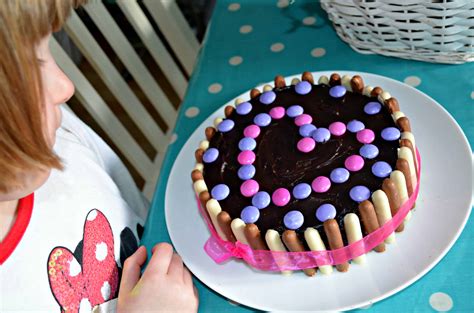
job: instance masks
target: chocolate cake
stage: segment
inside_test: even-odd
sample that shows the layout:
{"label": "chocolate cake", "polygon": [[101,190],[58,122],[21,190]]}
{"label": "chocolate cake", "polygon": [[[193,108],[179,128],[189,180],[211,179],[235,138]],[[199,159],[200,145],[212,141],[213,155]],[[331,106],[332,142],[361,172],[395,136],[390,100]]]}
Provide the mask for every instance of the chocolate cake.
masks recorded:
{"label": "chocolate cake", "polygon": [[[287,86],[283,77],[277,76],[273,87],[268,85],[261,90],[253,89],[247,102],[237,98],[235,106],[226,106],[224,119],[216,119],[214,127],[207,127],[205,133],[207,140],[202,141],[196,153],[197,166],[192,173],[194,188],[221,238],[233,242],[238,240],[257,250],[282,250],[295,251],[336,249],[358,240],[377,229],[394,215],[411,194],[416,184],[416,170],[415,143],[408,118],[400,111],[397,100],[381,88],[365,86],[360,76],[351,77],[334,74],[329,78],[322,75],[316,85],[310,72],[304,72],[301,80],[295,79]],[[340,271],[345,271],[350,267],[348,263],[335,266]],[[374,251],[382,252],[386,248],[382,242]],[[306,269],[305,273],[311,276],[316,273],[316,269]],[[331,266],[319,268],[325,273],[331,272]],[[353,261],[364,262],[364,255]],[[405,224],[401,224],[396,231],[402,231]],[[394,240],[392,234],[385,242]]]}

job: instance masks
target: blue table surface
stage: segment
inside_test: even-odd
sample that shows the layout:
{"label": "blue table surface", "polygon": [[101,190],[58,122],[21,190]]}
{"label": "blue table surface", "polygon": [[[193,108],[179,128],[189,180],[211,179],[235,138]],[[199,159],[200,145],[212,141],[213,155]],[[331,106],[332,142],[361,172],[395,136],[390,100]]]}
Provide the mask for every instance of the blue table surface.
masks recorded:
{"label": "blue table surface", "polygon": [[[175,158],[188,138],[206,117],[229,100],[263,82],[272,80],[275,75],[291,75],[306,71],[345,70],[375,73],[411,84],[437,101],[454,117],[463,130],[472,146],[474,142],[474,63],[455,65],[434,64],[375,55],[365,55],[357,53],[338,37],[331,23],[317,1],[307,1],[297,0],[285,7],[285,1],[217,1],[184,101],[181,106],[175,130],[174,142],[170,144],[164,161],[142,240],[143,244],[150,248],[157,242],[170,241],[164,215],[164,195],[168,177]],[[472,269],[474,265],[474,222],[471,216],[457,242],[439,264],[426,275],[406,289],[361,311],[390,312],[428,312],[450,310],[456,312],[474,312],[474,275]],[[256,311],[251,308],[232,302],[208,288],[196,279],[195,281],[199,291],[201,312],[233,312]]]}

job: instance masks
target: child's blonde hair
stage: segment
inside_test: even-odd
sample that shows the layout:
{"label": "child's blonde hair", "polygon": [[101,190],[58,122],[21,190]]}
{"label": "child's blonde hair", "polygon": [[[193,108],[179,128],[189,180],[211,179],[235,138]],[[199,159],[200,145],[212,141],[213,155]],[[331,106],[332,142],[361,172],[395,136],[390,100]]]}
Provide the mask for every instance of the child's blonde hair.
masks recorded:
{"label": "child's blonde hair", "polygon": [[22,173],[27,171],[51,168],[61,168],[60,160],[52,151],[44,134],[42,83],[40,77],[39,62],[35,53],[35,47],[49,32],[59,30],[67,18],[72,9],[82,4],[85,0],[0,0],[0,192],[6,192],[22,187]]}

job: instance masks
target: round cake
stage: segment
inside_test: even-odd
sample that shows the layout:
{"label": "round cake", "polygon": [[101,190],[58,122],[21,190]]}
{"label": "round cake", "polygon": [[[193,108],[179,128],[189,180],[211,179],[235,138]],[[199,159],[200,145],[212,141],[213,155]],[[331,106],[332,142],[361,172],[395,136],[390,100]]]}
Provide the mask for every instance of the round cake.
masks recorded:
{"label": "round cake", "polygon": [[[400,110],[397,100],[381,88],[365,86],[360,76],[321,76],[316,84],[311,73],[305,72],[300,79],[294,79],[288,87],[283,76],[276,76],[274,86],[266,85],[262,90],[252,89],[249,100],[236,99],[235,106],[226,106],[225,117],[215,119],[214,126],[206,127],[205,136],[195,154],[197,163],[192,173],[194,188],[220,237],[231,242],[239,241],[256,250],[291,251],[316,251],[338,249],[358,240],[377,229],[392,217],[413,192],[417,182],[417,165],[415,142],[408,119]],[[349,262],[335,266],[340,271],[348,271]],[[322,273],[330,273],[333,266],[320,266]],[[383,241],[374,250],[380,253],[386,249]],[[316,268],[303,270],[309,277],[316,273]],[[366,260],[364,255],[354,259],[359,264]],[[393,233],[384,241],[389,243],[395,239]],[[401,224],[395,231],[402,231],[405,224]],[[410,218],[410,212],[404,222]]]}

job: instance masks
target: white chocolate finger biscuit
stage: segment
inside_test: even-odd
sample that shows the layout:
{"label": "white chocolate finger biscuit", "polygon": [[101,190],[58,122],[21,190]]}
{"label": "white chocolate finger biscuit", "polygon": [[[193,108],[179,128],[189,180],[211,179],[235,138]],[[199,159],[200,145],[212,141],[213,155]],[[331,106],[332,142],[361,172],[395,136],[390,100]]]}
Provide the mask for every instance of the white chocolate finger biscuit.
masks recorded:
{"label": "white chocolate finger biscuit", "polygon": [[[345,215],[344,220],[344,225],[347,239],[348,239],[349,244],[356,242],[361,239],[363,238],[361,227],[359,219],[357,215],[353,213],[350,213]],[[366,258],[365,254],[362,255],[353,259],[355,263],[360,264],[365,264],[366,260]]]}
{"label": "white chocolate finger biscuit", "polygon": [[[278,232],[274,230],[270,229],[266,231],[265,240],[267,244],[271,251],[287,251],[282,241]],[[292,274],[292,271],[281,271],[281,273],[285,275],[289,275]]]}
{"label": "white chocolate finger biscuit", "polygon": [[[372,201],[374,205],[377,216],[378,222],[381,227],[388,221],[392,218],[390,208],[389,201],[385,193],[381,190],[376,190],[372,195]],[[385,239],[385,243],[392,243],[396,240],[393,232]]]}
{"label": "white chocolate finger biscuit", "polygon": [[[309,247],[312,251],[325,251],[326,249],[325,245],[321,238],[319,232],[315,229],[310,227],[305,230],[304,235],[306,241]],[[328,275],[332,273],[334,268],[330,265],[323,265],[325,266],[320,266],[319,268],[322,274]]]}
{"label": "white chocolate finger biscuit", "polygon": [[198,170],[202,172],[204,168],[204,165],[201,163],[196,163],[195,167],[193,168],[196,170]]}
{"label": "white chocolate finger biscuit", "polygon": [[195,192],[198,196],[202,191],[207,191],[208,189],[203,179],[198,179],[200,180],[195,181],[193,185]]}
{"label": "white chocolate finger biscuit", "polygon": [[207,150],[209,146],[209,141],[205,140],[202,140],[199,145],[199,148],[203,150]]}
{"label": "white chocolate finger biscuit", "polygon": [[322,84],[327,85],[329,84],[329,78],[327,76],[323,75],[321,76],[320,77],[318,81],[318,84]]}
{"label": "white chocolate finger biscuit", "polygon": [[267,84],[263,87],[263,91],[265,92],[273,90],[273,87],[271,85]]}
{"label": "white chocolate finger biscuit", "polygon": [[[400,203],[403,205],[408,199],[408,193],[406,185],[406,181],[404,176],[402,172],[398,170],[394,170],[390,175],[390,179],[394,182],[396,187],[397,187],[398,193],[400,199]],[[406,216],[404,220],[406,223],[411,217],[411,213],[412,215],[411,209]]]}
{"label": "white chocolate finger biscuit", "polygon": [[[413,134],[410,132],[406,131],[401,133],[401,139],[407,139],[412,143],[413,149],[416,155],[416,147],[415,138]],[[415,166],[416,164],[416,169],[419,170],[418,165],[419,167],[419,165],[416,159],[413,159]]]}
{"label": "white chocolate finger biscuit", "polygon": [[211,198],[211,199],[208,200],[206,204],[206,208],[208,212],[211,219],[213,225],[219,235],[222,239],[226,240],[226,236],[224,231],[223,231],[219,225],[217,218],[218,215],[222,210],[217,200]]}
{"label": "white chocolate finger biscuit", "polygon": [[393,111],[392,117],[395,123],[399,118],[404,117],[405,117],[405,114],[401,111],[395,111],[394,113]]}
{"label": "white chocolate finger biscuit", "polygon": [[234,102],[235,105],[237,106],[239,104],[244,102],[245,101],[241,98],[236,98]]}
{"label": "white chocolate finger biscuit", "polygon": [[400,158],[405,159],[408,163],[410,171],[410,177],[412,184],[412,185],[414,189],[417,184],[417,180],[415,167],[415,163],[414,163],[412,151],[407,147],[402,147],[399,149],[398,156]]}
{"label": "white chocolate finger biscuit", "polygon": [[231,223],[231,228],[233,233],[237,240],[241,242],[242,243],[249,245],[244,233],[245,225],[246,225],[244,221],[239,218],[235,218]]}
{"label": "white chocolate finger biscuit", "polygon": [[351,77],[348,75],[344,75],[341,79],[341,83],[348,91],[352,91],[351,81]]}
{"label": "white chocolate finger biscuit", "polygon": [[214,119],[213,125],[217,128],[219,124],[223,121],[223,118],[218,117]]}

